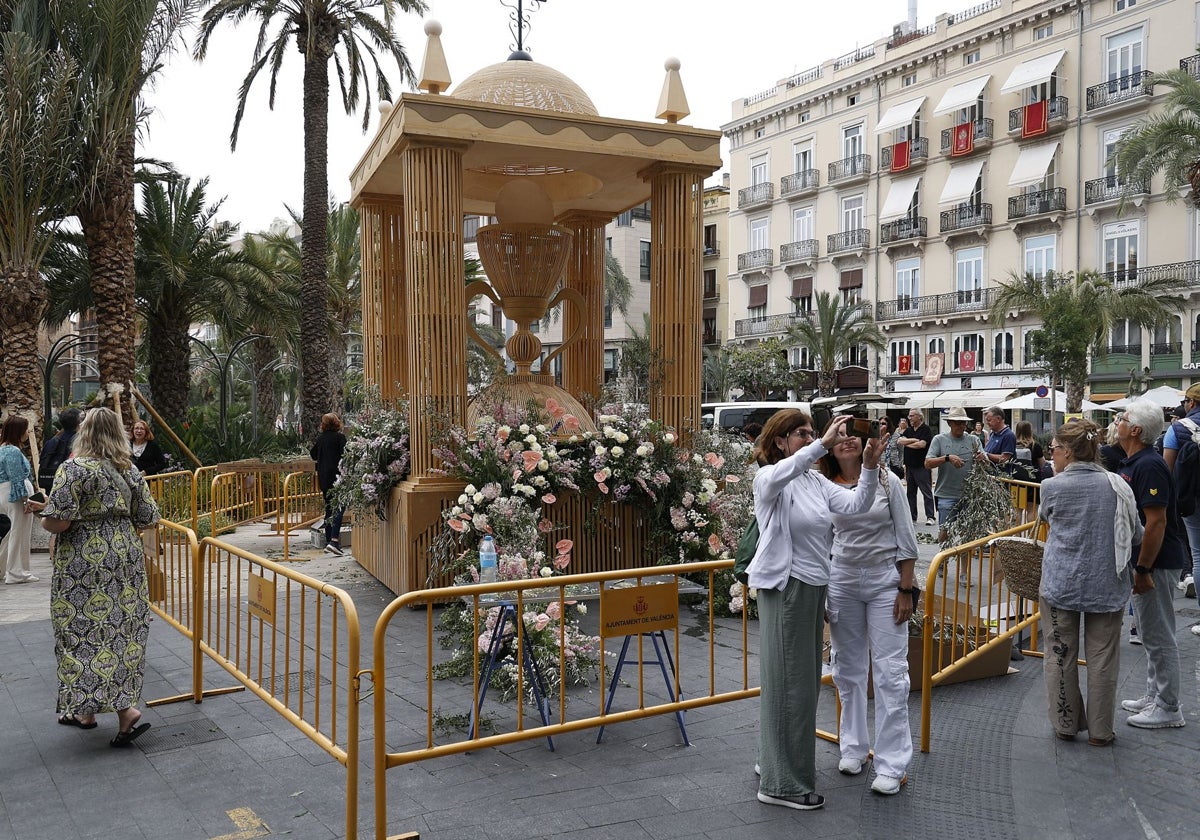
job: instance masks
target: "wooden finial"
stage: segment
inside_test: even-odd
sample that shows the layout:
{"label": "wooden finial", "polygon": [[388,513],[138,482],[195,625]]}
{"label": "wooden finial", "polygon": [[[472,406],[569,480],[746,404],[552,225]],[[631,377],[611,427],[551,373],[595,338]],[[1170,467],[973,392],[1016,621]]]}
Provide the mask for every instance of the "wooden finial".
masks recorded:
{"label": "wooden finial", "polygon": [[448,89],[451,83],[451,78],[440,39],[442,25],[437,20],[429,20],[424,27],[424,31],[427,36],[427,45],[423,61],[418,88],[436,96]]}
{"label": "wooden finial", "polygon": [[689,115],[690,111],[679,72],[681,64],[678,58],[670,57],[664,62],[664,67],[667,72],[658,104],[657,118],[665,120],[669,123],[676,123]]}

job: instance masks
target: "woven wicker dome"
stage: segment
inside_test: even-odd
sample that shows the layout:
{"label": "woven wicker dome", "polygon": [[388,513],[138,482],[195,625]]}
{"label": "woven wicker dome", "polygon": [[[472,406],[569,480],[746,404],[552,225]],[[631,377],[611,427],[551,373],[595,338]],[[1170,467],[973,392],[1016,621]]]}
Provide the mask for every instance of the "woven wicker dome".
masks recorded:
{"label": "woven wicker dome", "polygon": [[589,97],[577,84],[561,73],[546,65],[531,61],[509,60],[483,68],[470,76],[454,88],[451,95],[458,98],[500,105],[525,107],[574,114],[598,116],[598,112]]}

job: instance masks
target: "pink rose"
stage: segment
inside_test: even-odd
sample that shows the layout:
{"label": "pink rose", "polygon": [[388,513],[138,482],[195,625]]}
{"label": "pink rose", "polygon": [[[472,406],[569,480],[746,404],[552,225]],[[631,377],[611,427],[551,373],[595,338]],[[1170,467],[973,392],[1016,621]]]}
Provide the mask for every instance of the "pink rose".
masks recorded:
{"label": "pink rose", "polygon": [[725,459],[721,456],[709,451],[704,457],[704,459],[707,464],[715,469],[719,469],[725,463]]}
{"label": "pink rose", "polygon": [[526,472],[531,472],[537,467],[538,463],[541,459],[541,454],[535,451],[529,450],[521,452],[524,468]]}
{"label": "pink rose", "polygon": [[557,420],[562,418],[565,414],[565,410],[557,400],[553,398],[548,398],[545,404],[546,409],[553,419]]}
{"label": "pink rose", "polygon": [[580,427],[580,423],[578,419],[572,415],[568,414],[562,418],[562,420],[564,431],[571,433],[577,432]]}
{"label": "pink rose", "polygon": [[708,544],[711,552],[715,554],[719,553],[722,547],[721,539],[715,534],[710,534],[708,540]]}
{"label": "pink rose", "polygon": [[545,612],[552,620],[558,619],[560,615],[560,609],[558,601],[554,601],[547,605]]}
{"label": "pink rose", "polygon": [[537,631],[542,631],[549,625],[551,618],[545,613],[541,613],[537,615],[534,625]]}
{"label": "pink rose", "polygon": [[556,503],[556,497],[550,493],[546,493],[541,497],[541,501],[545,504],[550,505]]}

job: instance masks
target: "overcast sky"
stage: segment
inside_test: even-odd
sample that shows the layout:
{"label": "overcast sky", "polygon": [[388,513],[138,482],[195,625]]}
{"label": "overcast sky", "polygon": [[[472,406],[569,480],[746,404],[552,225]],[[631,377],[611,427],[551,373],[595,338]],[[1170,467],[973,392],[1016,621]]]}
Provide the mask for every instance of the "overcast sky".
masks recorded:
{"label": "overcast sky", "polygon": [[[831,4],[788,0],[547,0],[533,15],[525,45],[535,59],[568,75],[587,92],[603,116],[652,121],[664,77],[663,62],[669,56],[678,56],[691,113],[684,123],[714,130],[732,118],[731,102],[772,87],[778,80],[876,40],[907,16],[907,0],[848,0]],[[186,32],[186,45],[171,58],[146,98],[153,111],[139,153],[168,161],[193,179],[210,178],[210,199],[225,198],[220,217],[241,225],[244,232],[261,230],[285,213],[285,203],[300,211],[302,189],[301,55],[290,47],[279,80],[274,111],[268,109],[269,77],[265,69],[253,88],[235,153],[228,149],[238,90],[250,63],[256,20],[235,27],[227,23],[214,36],[206,61],[197,64],[190,56],[195,31]],[[508,29],[509,10],[497,0],[428,0],[429,17],[443,23],[442,41],[454,84],[479,69],[507,58],[514,40]],[[368,144],[361,130],[361,115],[346,117],[330,64],[329,179],[331,195],[340,201],[349,198],[348,175]],[[418,74],[425,47],[424,20],[411,15],[398,18],[398,33]],[[918,11],[918,26],[931,24],[938,14],[973,7],[979,0],[924,0]],[[373,103],[369,133],[377,129],[379,117]],[[401,89],[393,65],[389,74],[394,87]]]}

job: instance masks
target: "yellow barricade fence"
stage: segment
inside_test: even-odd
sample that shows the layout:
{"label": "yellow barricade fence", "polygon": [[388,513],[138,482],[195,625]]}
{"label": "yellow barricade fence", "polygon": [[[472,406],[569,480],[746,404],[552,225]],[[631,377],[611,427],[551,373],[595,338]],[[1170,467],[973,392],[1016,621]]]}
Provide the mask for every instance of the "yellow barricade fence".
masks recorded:
{"label": "yellow barricade fence", "polygon": [[201,466],[194,471],[193,491],[194,495],[193,508],[196,512],[196,517],[192,526],[194,531],[200,534],[199,519],[205,516],[211,517],[212,509],[212,482],[217,472],[216,466]]}
{"label": "yellow barricade fence", "polygon": [[[346,768],[346,839],[356,839],[358,819],[360,628],[354,601],[343,590],[218,540],[205,537],[197,554],[197,605],[194,627],[199,649]],[[199,684],[201,663],[197,655],[194,665]]]}
{"label": "yellow barricade fence", "polygon": [[1037,513],[1040,502],[1040,484],[1006,477],[1002,477],[997,480],[1007,487],[1014,510],[1021,522],[1033,522],[1037,517]]}
{"label": "yellow barricade fence", "polygon": [[[377,623],[373,639],[373,668],[368,673],[374,683],[376,839],[387,838],[386,770],[417,761],[670,713],[677,713],[679,726],[684,732],[684,710],[759,696],[759,687],[750,684],[747,619],[730,616],[718,622],[709,596],[706,612],[695,615],[707,640],[700,653],[693,642],[680,648],[679,595],[673,582],[686,591],[677,575],[689,574],[707,580],[704,589],[711,595],[716,573],[733,565],[727,560],[412,591],[389,603]],[[622,635],[629,650],[623,682],[631,687],[610,702],[606,674],[598,708],[582,709],[577,698],[568,704],[565,691],[537,693],[539,708],[531,716],[516,699],[514,713],[503,721],[511,731],[484,736],[478,722],[473,733],[435,739],[435,719],[442,710],[477,711],[482,688],[486,695],[486,652],[473,645],[471,685],[452,680],[438,681],[435,695],[435,604],[462,600],[469,608],[475,639],[488,624],[507,612],[513,623],[510,655],[515,664],[516,698],[527,698],[542,674],[524,663],[527,652],[526,633],[536,630],[537,618],[527,627],[528,613],[564,612],[576,600],[597,609],[600,632],[599,661],[606,662],[606,642],[619,645]],[[415,720],[401,731],[388,732],[387,702],[399,688],[388,686],[389,625],[404,608],[418,608],[415,620],[424,622],[424,686],[417,675],[403,677],[405,704],[424,705],[424,727]],[[617,600],[643,597],[650,617],[670,609],[676,620],[666,621],[651,631],[633,609]],[[558,674],[566,673],[568,650],[566,625],[557,621]],[[407,627],[405,644],[411,648],[421,644],[418,628]],[[605,582],[621,580],[629,588],[603,588]],[[402,748],[388,753],[388,735]],[[557,717],[557,722],[543,723],[542,716]],[[655,589],[666,590],[660,605]]]}
{"label": "yellow barricade fence", "polygon": [[[1029,522],[969,543],[939,552],[931,563],[926,581],[923,626],[921,722],[921,752],[928,752],[930,748],[932,689],[936,685],[1007,673],[1013,638],[1030,626],[1034,646],[1037,638],[1038,605],[1018,596],[1009,589],[989,544],[998,537],[1031,535],[1035,523]],[[1035,650],[1028,650],[1030,655],[1041,655]]]}
{"label": "yellow barricade fence", "polygon": [[146,476],[146,484],[159,509],[160,517],[177,524],[182,524],[195,530],[196,509],[195,474],[188,470]]}
{"label": "yellow barricade fence", "polygon": [[324,500],[317,483],[315,471],[289,473],[283,481],[282,499],[278,509],[276,521],[276,531],[283,536],[284,554],[285,559],[290,557],[290,543],[292,533],[306,528],[322,516],[324,508]]}

